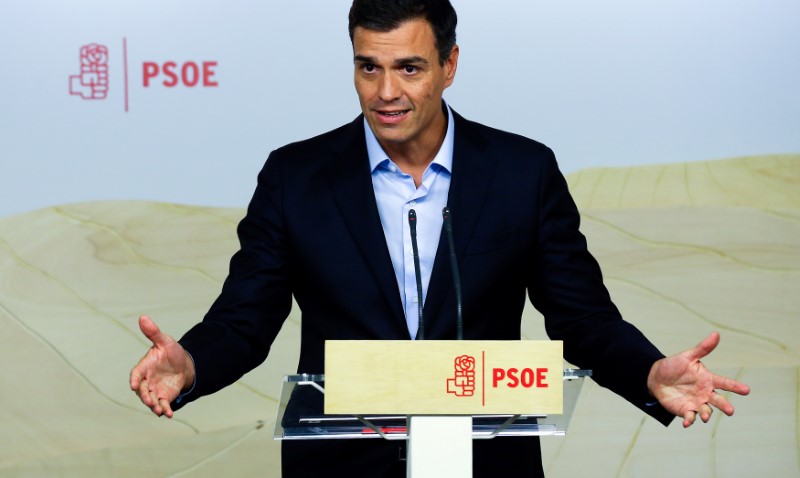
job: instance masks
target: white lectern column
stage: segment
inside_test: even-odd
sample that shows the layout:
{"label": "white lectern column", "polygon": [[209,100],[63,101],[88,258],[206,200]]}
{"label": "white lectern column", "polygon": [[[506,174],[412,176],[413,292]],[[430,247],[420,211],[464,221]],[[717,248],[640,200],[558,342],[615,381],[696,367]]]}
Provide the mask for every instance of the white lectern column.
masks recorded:
{"label": "white lectern column", "polygon": [[472,478],[472,416],[411,416],[408,422],[408,451],[407,478]]}

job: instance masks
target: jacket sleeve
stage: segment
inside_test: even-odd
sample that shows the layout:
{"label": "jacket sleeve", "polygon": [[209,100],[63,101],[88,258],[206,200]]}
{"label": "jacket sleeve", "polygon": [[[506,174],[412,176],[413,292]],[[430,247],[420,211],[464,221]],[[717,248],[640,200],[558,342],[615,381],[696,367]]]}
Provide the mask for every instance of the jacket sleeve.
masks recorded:
{"label": "jacket sleeve", "polygon": [[585,237],[579,231],[580,217],[563,176],[559,171],[552,151],[548,150],[549,155],[543,163],[540,177],[538,243],[529,270],[535,271],[528,286],[529,295],[533,305],[545,316],[545,326],[550,339],[563,340],[565,360],[582,368],[591,369],[596,382],[620,395],[665,425],[675,418],[659,405],[649,393],[646,384],[649,371],[655,361],[665,356],[634,326],[623,320],[604,285],[600,267],[588,250]]}
{"label": "jacket sleeve", "polygon": [[258,184],[245,216],[237,228],[240,250],[231,258],[228,276],[224,282],[221,293],[201,322],[188,331],[178,342],[190,353],[195,363],[196,380],[194,389],[174,405],[178,408],[202,396],[213,393],[232,383],[264,361],[274,340],[291,309],[292,304],[289,271],[289,250],[283,222],[282,182],[282,165],[284,160],[278,152],[272,152],[258,178]]}

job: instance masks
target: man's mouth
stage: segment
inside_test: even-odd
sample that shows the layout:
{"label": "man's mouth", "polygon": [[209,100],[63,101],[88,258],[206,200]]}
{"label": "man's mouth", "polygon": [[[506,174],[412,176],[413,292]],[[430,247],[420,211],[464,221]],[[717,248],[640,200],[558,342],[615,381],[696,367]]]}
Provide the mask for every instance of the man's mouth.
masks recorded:
{"label": "man's mouth", "polygon": [[407,110],[395,110],[391,111],[381,110],[376,110],[377,119],[380,123],[388,126],[398,124],[404,121],[410,110],[406,109]]}
{"label": "man's mouth", "polygon": [[401,116],[407,113],[410,110],[402,110],[400,111],[378,111],[378,114],[382,116],[391,117],[396,117]]}

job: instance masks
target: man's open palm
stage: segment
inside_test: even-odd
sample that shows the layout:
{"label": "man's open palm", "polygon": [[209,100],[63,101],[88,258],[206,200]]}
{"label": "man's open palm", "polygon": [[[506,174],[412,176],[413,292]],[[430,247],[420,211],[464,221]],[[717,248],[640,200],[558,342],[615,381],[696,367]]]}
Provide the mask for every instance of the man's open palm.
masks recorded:
{"label": "man's open palm", "polygon": [[742,395],[747,395],[750,390],[748,386],[729,378],[714,374],[703,365],[700,360],[716,348],[720,340],[719,334],[714,332],[695,347],[678,354],[657,361],[651,369],[648,379],[648,389],[663,407],[677,416],[683,417],[683,426],[688,427],[693,424],[698,414],[703,422],[708,422],[712,413],[712,405],[730,416],[734,413],[734,408],[724,396],[718,394],[716,390],[730,391]]}
{"label": "man's open palm", "polygon": [[194,368],[190,357],[180,344],[168,335],[162,333],[156,324],[148,316],[140,316],[139,325],[142,332],[153,344],[146,354],[132,370],[130,376],[130,387],[138,395],[142,402],[152,410],[158,416],[164,415],[170,418],[174,415],[170,404],[176,399],[184,388],[193,383],[194,379]]}

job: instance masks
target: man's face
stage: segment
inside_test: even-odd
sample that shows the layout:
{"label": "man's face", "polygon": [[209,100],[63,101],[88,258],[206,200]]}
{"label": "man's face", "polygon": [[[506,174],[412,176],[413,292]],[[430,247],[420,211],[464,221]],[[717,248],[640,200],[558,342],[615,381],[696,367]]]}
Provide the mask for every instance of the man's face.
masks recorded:
{"label": "man's face", "polygon": [[355,69],[355,85],[364,116],[386,152],[419,148],[437,148],[444,135],[446,121],[441,106],[442,93],[453,81],[457,67],[458,47],[454,48],[444,65],[440,65],[433,32],[429,23],[422,18],[405,22],[393,31],[381,32],[358,27],[354,30],[353,41]]}

